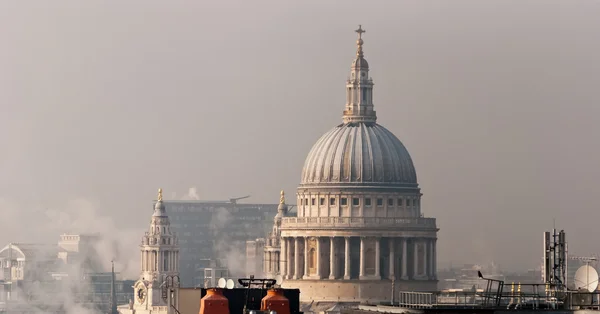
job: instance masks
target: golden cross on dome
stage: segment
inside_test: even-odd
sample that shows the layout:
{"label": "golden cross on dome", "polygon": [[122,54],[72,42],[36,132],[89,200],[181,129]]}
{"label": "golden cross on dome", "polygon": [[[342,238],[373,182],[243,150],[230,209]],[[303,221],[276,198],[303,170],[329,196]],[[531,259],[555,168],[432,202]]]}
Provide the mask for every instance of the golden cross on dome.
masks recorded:
{"label": "golden cross on dome", "polygon": [[284,190],[281,190],[280,195],[281,195],[280,198],[280,204],[284,204],[285,202],[285,194]]}
{"label": "golden cross on dome", "polygon": [[367,31],[363,30],[361,25],[358,26],[360,27],[356,30],[354,31],[357,33],[358,33],[359,40],[360,38],[361,40],[362,34],[366,32]]}
{"label": "golden cross on dome", "polygon": [[162,188],[159,188],[158,191],[158,196],[157,200],[160,201],[162,201]]}

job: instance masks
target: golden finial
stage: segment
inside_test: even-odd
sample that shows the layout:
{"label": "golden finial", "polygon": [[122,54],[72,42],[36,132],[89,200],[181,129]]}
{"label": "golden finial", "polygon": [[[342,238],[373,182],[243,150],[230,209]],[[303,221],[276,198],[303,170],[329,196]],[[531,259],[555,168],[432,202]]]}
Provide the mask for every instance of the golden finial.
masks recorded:
{"label": "golden finial", "polygon": [[280,195],[280,204],[285,204],[285,194],[284,190],[281,190]]}
{"label": "golden finial", "polygon": [[159,188],[158,191],[158,196],[157,200],[160,201],[162,201],[162,188]]}
{"label": "golden finial", "polygon": [[362,29],[362,25],[359,25],[359,28],[354,32],[358,33],[357,48],[357,56],[359,57],[363,57],[362,44],[363,46],[362,34],[366,32],[366,31]]}

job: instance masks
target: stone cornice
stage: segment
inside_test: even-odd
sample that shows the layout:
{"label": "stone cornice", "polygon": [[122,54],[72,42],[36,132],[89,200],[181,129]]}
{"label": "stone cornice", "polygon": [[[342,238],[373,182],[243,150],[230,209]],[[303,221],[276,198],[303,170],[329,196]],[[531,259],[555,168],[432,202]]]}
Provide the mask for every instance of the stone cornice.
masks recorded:
{"label": "stone cornice", "polygon": [[287,217],[283,219],[281,227],[282,232],[286,230],[306,230],[310,229],[317,230],[323,229],[330,230],[342,229],[345,230],[358,229],[362,230],[367,229],[375,229],[380,230],[388,228],[394,229],[419,230],[437,230],[435,218],[403,218],[381,217]]}

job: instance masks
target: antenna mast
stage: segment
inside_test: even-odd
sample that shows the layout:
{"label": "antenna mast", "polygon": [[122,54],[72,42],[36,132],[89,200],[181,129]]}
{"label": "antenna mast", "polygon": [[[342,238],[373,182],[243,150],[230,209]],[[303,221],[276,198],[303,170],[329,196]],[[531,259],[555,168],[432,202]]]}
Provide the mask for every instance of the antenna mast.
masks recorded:
{"label": "antenna mast", "polygon": [[557,291],[567,289],[567,278],[566,274],[568,259],[568,250],[565,231],[563,230],[557,233],[555,228],[552,232],[544,232],[543,242],[544,240],[544,259],[543,268],[544,282],[550,285],[551,289]]}

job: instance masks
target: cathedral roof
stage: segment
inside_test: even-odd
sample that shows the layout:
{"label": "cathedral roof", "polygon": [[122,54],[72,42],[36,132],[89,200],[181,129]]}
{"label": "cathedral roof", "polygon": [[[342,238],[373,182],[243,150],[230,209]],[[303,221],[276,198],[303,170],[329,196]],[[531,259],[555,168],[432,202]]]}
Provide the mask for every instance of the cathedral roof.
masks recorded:
{"label": "cathedral roof", "polygon": [[301,181],[302,186],[316,185],[321,186],[329,185],[364,184],[373,185],[417,187],[417,180],[416,171],[408,151],[396,136],[384,127],[378,124],[356,123],[345,123],[335,127],[321,137],[311,149],[305,161]]}

